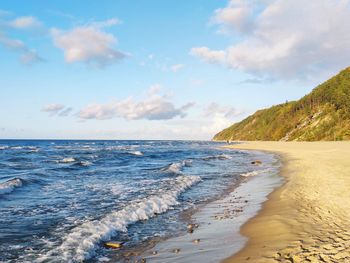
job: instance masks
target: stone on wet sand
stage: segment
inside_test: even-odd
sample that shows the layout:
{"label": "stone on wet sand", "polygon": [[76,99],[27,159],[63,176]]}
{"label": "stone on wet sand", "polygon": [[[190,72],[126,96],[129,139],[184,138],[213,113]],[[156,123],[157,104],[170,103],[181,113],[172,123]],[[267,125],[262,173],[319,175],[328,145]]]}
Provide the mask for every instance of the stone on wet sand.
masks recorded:
{"label": "stone on wet sand", "polygon": [[251,164],[258,165],[262,164],[262,161],[258,160],[254,160],[256,161],[252,161]]}
{"label": "stone on wet sand", "polygon": [[180,248],[177,248],[172,251],[177,254],[178,253],[180,252]]}
{"label": "stone on wet sand", "polygon": [[123,244],[122,242],[107,242],[103,244],[105,245],[104,246],[107,248],[114,249],[118,249],[122,248]]}
{"label": "stone on wet sand", "polygon": [[187,228],[188,233],[193,233],[194,229],[199,227],[199,225],[197,224],[189,224],[188,223]]}

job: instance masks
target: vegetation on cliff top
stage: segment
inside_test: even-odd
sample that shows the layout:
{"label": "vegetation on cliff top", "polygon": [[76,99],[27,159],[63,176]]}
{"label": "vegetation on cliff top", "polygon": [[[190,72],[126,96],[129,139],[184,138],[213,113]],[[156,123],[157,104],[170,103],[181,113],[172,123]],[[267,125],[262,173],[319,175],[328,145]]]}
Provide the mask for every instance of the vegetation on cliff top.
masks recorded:
{"label": "vegetation on cliff top", "polygon": [[242,121],[231,126],[223,130],[214,136],[213,140],[265,140],[304,141],[333,140],[350,140],[350,66],[316,88],[310,93],[297,101],[288,102],[271,107],[267,109],[260,110]]}

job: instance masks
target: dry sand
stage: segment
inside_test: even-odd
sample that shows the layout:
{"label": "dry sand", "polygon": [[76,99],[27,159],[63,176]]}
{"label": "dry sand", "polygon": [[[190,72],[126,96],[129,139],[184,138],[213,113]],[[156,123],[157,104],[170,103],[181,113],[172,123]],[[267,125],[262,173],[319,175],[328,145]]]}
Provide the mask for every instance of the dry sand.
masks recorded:
{"label": "dry sand", "polygon": [[282,174],[285,178],[285,184],[269,195],[269,200],[264,204],[262,209],[257,216],[247,222],[241,229],[241,233],[250,239],[241,251],[224,261],[225,263],[240,262],[350,262],[350,142],[250,142],[232,146],[234,148],[275,152],[282,156],[283,164]]}

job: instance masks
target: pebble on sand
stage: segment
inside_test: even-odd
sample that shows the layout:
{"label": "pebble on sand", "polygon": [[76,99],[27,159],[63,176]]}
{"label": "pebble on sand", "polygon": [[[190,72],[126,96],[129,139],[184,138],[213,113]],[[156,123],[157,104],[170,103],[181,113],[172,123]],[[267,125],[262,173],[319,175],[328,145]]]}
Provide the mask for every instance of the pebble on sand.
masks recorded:
{"label": "pebble on sand", "polygon": [[251,164],[259,165],[262,164],[262,161],[258,160],[254,160],[256,161],[252,161]]}
{"label": "pebble on sand", "polygon": [[187,227],[188,233],[193,233],[194,229],[199,227],[199,225],[197,224],[188,224]]}
{"label": "pebble on sand", "polygon": [[117,249],[121,248],[123,245],[123,243],[119,242],[107,242],[105,243],[104,244],[104,245],[106,248]]}
{"label": "pebble on sand", "polygon": [[176,249],[174,249],[173,252],[175,253],[179,253],[180,251],[180,249],[178,248]]}
{"label": "pebble on sand", "polygon": [[262,164],[262,161],[258,160],[254,160],[256,161],[252,161],[251,164],[258,165]]}

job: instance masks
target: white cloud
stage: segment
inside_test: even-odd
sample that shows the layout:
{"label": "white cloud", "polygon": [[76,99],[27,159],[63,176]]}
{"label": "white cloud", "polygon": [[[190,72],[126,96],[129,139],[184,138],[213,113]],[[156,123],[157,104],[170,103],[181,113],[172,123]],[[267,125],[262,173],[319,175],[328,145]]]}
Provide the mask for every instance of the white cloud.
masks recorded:
{"label": "white cloud", "polygon": [[171,69],[173,72],[177,72],[185,67],[185,65],[183,64],[175,64],[171,66]]}
{"label": "white cloud", "polygon": [[9,49],[16,50],[23,50],[27,48],[23,42],[19,40],[15,39],[12,39],[8,37],[4,34],[1,34],[1,31],[0,34],[0,43],[4,46]]}
{"label": "white cloud", "polygon": [[335,72],[349,65],[350,57],[350,4],[350,0],[311,0],[307,1],[297,0],[279,0],[263,1],[233,0],[228,3],[227,7],[220,9],[215,12],[213,20],[220,25],[221,30],[235,32],[235,42],[224,50],[212,50],[205,47],[192,49],[191,53],[208,62],[223,64],[253,74],[286,79],[291,78],[305,78],[324,71]]}
{"label": "white cloud", "polygon": [[50,113],[50,116],[56,115],[57,113],[65,108],[66,107],[62,104],[54,103],[56,104],[49,104],[45,105],[42,109],[43,112],[47,112]]}
{"label": "white cloud", "polygon": [[159,84],[151,87],[147,94],[147,96],[144,100],[138,101],[131,97],[120,101],[116,100],[106,104],[91,104],[81,110],[77,115],[82,119],[95,119],[100,120],[116,118],[124,118],[130,120],[137,120],[141,119],[154,120],[169,120],[178,117],[182,118],[186,116],[186,111],[195,104],[191,103],[188,103],[180,107],[176,107],[173,103],[169,101],[167,97],[159,94],[160,89]]}
{"label": "white cloud", "polygon": [[66,63],[82,62],[101,67],[118,62],[126,56],[126,55],[114,47],[117,42],[117,40],[115,36],[104,31],[104,27],[111,26],[119,23],[120,20],[112,19],[100,22],[96,22],[86,26],[80,26],[68,31],[64,31],[54,28],[51,31],[54,43],[57,47],[63,50]]}
{"label": "white cloud", "polygon": [[20,59],[21,63],[26,65],[33,64],[37,62],[42,62],[45,60],[44,59],[40,57],[38,53],[34,50],[28,48],[22,41],[17,39],[13,39],[9,37],[3,33],[0,32],[0,45],[10,50],[20,53]]}
{"label": "white cloud", "polygon": [[161,85],[157,83],[158,84],[151,85],[148,90],[147,93],[148,96],[150,97],[157,96],[157,94],[159,94],[162,88],[162,86]]}
{"label": "white cloud", "polygon": [[247,32],[251,30],[253,26],[253,22],[252,19],[254,6],[253,4],[257,1],[252,0],[248,1],[242,0],[230,0],[227,6],[228,7],[216,9],[212,18],[212,23],[221,25],[219,32],[225,33],[229,33],[233,31],[237,31],[242,33]]}
{"label": "white cloud", "polygon": [[70,107],[66,107],[65,105],[57,103],[52,103],[54,104],[48,104],[44,106],[41,110],[41,111],[49,113],[49,116],[52,117],[54,116],[65,117],[69,115],[73,109]]}
{"label": "white cloud", "polygon": [[26,65],[30,65],[35,63],[38,62],[43,62],[44,60],[44,59],[40,57],[38,53],[34,50],[28,50],[28,51],[24,53],[20,56],[20,60],[22,64]]}
{"label": "white cloud", "polygon": [[220,64],[225,63],[226,59],[226,52],[221,50],[211,50],[207,47],[195,47],[190,50],[190,54],[197,57],[201,58],[204,61],[210,63],[216,63]]}
{"label": "white cloud", "polygon": [[32,16],[22,16],[24,17],[19,17],[9,22],[9,24],[12,28],[21,29],[26,29],[37,28],[42,26],[42,23],[36,18]]}
{"label": "white cloud", "polygon": [[211,103],[204,109],[203,114],[206,117],[221,116],[230,119],[237,116],[241,115],[244,112],[237,110],[237,109],[233,107],[220,105],[216,103],[212,102],[214,103]]}
{"label": "white cloud", "polygon": [[[33,64],[37,62],[43,62],[44,60],[37,52],[36,50],[30,48],[21,40],[10,37],[9,34],[12,30],[21,31],[29,29],[37,29],[42,26],[41,22],[37,18],[30,16],[25,16],[23,17],[19,17],[15,19],[11,20],[6,19],[4,20],[0,20],[0,44],[7,49],[11,50],[11,51],[19,53],[20,61],[21,63],[26,65]],[[8,12],[7,15],[11,15]]]}

